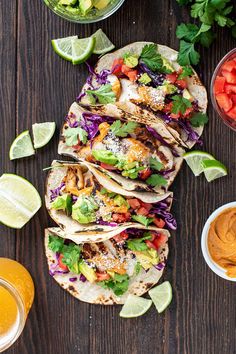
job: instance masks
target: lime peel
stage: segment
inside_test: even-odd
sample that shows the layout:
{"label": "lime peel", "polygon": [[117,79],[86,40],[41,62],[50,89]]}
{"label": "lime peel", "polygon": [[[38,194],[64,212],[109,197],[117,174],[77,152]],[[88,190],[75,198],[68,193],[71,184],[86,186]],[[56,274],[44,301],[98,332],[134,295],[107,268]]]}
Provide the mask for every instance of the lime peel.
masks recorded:
{"label": "lime peel", "polygon": [[207,152],[195,150],[195,151],[188,152],[183,155],[183,157],[186,162],[194,174],[195,176],[199,176],[203,171],[202,161],[206,160],[215,160],[213,156]]}
{"label": "lime peel", "polygon": [[169,305],[171,303],[172,297],[172,288],[170,283],[168,282],[170,281],[166,281],[161,284],[151,289],[148,293],[152,300],[158,312],[158,313],[162,313]]}
{"label": "lime peel", "polygon": [[31,138],[28,130],[24,131],[16,137],[12,144],[10,148],[9,155],[10,160],[26,157],[31,156],[35,154],[35,150],[34,150]]}
{"label": "lime peel", "polygon": [[32,125],[33,137],[34,145],[35,150],[44,146],[50,141],[53,136],[55,132],[56,127],[56,123],[54,122],[45,122],[43,123],[36,123]]}

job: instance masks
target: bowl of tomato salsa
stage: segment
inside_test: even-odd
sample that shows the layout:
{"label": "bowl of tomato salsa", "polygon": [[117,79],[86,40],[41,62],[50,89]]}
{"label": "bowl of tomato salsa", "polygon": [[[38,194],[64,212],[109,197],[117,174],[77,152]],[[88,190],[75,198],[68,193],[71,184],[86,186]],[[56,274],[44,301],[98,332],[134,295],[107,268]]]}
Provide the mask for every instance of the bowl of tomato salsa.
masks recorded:
{"label": "bowl of tomato salsa", "polygon": [[214,107],[216,111],[219,115],[225,124],[231,128],[236,131],[236,48],[235,48],[224,56],[217,66],[214,72],[211,83],[211,99]]}

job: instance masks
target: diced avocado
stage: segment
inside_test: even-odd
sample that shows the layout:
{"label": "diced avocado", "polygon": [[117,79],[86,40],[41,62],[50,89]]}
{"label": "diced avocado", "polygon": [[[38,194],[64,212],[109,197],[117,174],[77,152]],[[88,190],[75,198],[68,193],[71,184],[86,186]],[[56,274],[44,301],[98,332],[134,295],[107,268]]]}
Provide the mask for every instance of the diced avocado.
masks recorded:
{"label": "diced avocado", "polygon": [[115,205],[120,206],[125,205],[128,209],[130,206],[126,199],[120,195],[116,195],[114,199],[114,201]]}
{"label": "diced avocado", "polygon": [[73,15],[79,15],[81,13],[79,8],[70,6],[69,4],[67,7],[66,5],[66,11],[71,13]]}
{"label": "diced avocado", "polygon": [[79,7],[81,11],[85,16],[87,13],[93,6],[92,0],[80,0],[79,3],[80,3]]}
{"label": "diced avocado", "polygon": [[65,195],[59,196],[50,204],[50,206],[51,208],[57,210],[62,210],[67,212],[67,214],[71,214],[72,208],[72,199],[70,195],[68,194],[63,194]]}
{"label": "diced avocado", "polygon": [[107,273],[112,277],[110,278],[114,278],[115,274],[115,272],[113,271],[107,271]]}
{"label": "diced avocado", "polygon": [[135,55],[128,53],[127,52],[124,56],[124,64],[130,68],[133,68],[137,66],[138,64],[138,57]]}
{"label": "diced avocado", "polygon": [[177,91],[177,87],[174,85],[165,80],[163,83],[163,85],[161,87],[162,91],[166,92],[164,93],[167,94],[172,94],[176,92]]}
{"label": "diced avocado", "polygon": [[134,252],[138,261],[145,270],[146,270],[152,267],[152,265],[154,265],[158,263],[158,257],[157,252],[153,249],[149,249],[151,250],[141,251],[136,251]]}
{"label": "diced avocado", "polygon": [[97,160],[104,163],[112,165],[115,165],[118,161],[117,157],[110,151],[104,150],[92,150],[92,154],[95,158]]}
{"label": "diced avocado", "polygon": [[139,82],[145,85],[151,82],[152,80],[147,73],[143,73],[145,74],[142,74],[140,78],[138,80]]}
{"label": "diced avocado", "polygon": [[167,69],[171,71],[172,73],[174,70],[174,69],[172,65],[166,58],[162,56],[163,63],[166,68]]}
{"label": "diced avocado", "polygon": [[59,0],[59,3],[57,4],[62,5],[73,5],[78,1],[76,0]]}
{"label": "diced avocado", "polygon": [[183,92],[183,96],[186,100],[187,99],[191,101],[193,98],[193,97],[187,89],[184,89]]}
{"label": "diced avocado", "polygon": [[108,6],[111,0],[93,0],[93,6],[99,10],[103,9]]}
{"label": "diced avocado", "polygon": [[83,261],[82,260],[79,264],[79,271],[85,276],[88,281],[92,283],[96,281],[97,277],[95,271],[87,264]]}
{"label": "diced avocado", "polygon": [[99,208],[92,197],[88,197],[80,196],[76,202],[72,207],[72,218],[82,224],[85,224],[90,223],[96,221],[96,216],[95,211]]}

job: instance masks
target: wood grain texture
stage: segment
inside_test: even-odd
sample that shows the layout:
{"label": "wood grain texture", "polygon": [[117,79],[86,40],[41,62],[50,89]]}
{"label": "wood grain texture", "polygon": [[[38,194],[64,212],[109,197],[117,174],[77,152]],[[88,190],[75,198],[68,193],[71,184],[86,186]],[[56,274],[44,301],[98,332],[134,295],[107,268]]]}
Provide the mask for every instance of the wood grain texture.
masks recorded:
{"label": "wood grain texture", "polygon": [[[236,179],[235,170],[236,164],[235,135],[220,120],[209,105],[210,125],[205,129],[203,150],[207,150],[227,165],[230,171],[229,176],[209,184],[201,177],[195,178],[184,164],[172,187],[175,197],[173,209],[179,225],[178,230],[170,239],[170,256],[164,278],[172,283],[174,294],[172,303],[165,313],[158,316],[154,308],[141,318],[125,320],[119,318],[120,306],[103,307],[81,303],[62,290],[49,276],[43,250],[43,231],[45,227],[53,224],[43,207],[26,227],[16,232],[1,225],[0,255],[17,259],[29,269],[34,279],[36,288],[36,298],[23,333],[15,345],[5,353],[10,354],[151,354],[232,354],[236,352],[235,285],[217,277],[209,269],[202,258],[200,244],[201,230],[208,215],[217,207],[236,198]],[[188,11],[179,7],[175,0],[144,1],[138,0],[127,0],[117,13],[101,23],[83,26],[69,23],[56,16],[43,5],[42,1],[17,0],[0,0],[0,102],[2,129],[1,134],[1,173],[7,171],[16,172],[30,180],[38,189],[43,197],[45,174],[42,169],[50,164],[53,159],[58,157],[57,152],[58,135],[61,123],[70,105],[78,94],[87,74],[86,67],[82,65],[75,67],[59,58],[51,49],[50,39],[76,34],[88,36],[101,26],[117,47],[139,40],[148,40],[178,48],[175,32],[176,24],[190,19]],[[38,151],[36,157],[16,162],[8,162],[8,149],[15,134],[31,127],[33,122],[57,121],[57,133],[49,145]],[[201,62],[198,71],[208,90],[214,68],[221,57],[236,44],[226,31],[218,30],[217,40],[210,50],[201,49]]]}

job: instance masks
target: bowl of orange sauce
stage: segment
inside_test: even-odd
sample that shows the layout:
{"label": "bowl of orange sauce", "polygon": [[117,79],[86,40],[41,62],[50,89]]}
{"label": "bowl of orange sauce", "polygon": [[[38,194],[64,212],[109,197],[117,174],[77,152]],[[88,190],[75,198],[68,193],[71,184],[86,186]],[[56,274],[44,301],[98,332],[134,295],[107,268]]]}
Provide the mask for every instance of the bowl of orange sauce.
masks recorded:
{"label": "bowl of orange sauce", "polygon": [[236,202],[232,202],[224,205],[215,210],[208,218],[203,229],[201,239],[201,246],[204,259],[213,272],[219,276],[225,279],[236,282]]}

